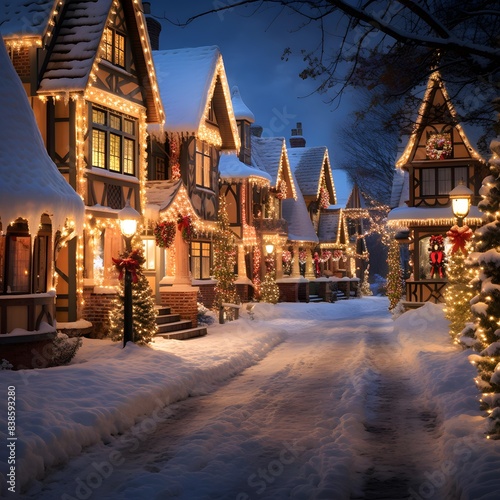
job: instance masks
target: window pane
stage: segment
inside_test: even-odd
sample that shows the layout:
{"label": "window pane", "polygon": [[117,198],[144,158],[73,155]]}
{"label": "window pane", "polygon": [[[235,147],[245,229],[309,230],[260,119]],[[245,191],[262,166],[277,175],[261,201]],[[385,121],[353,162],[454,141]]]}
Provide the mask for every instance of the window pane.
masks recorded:
{"label": "window pane", "polygon": [[164,158],[158,158],[157,156],[156,161],[156,180],[165,180],[166,178],[166,166]]}
{"label": "window pane", "polygon": [[115,32],[115,64],[120,66],[125,67],[125,37],[120,34]]}
{"label": "window pane", "polygon": [[125,119],[124,121],[123,128],[124,132],[131,135],[134,135],[134,122],[130,120]]}
{"label": "window pane", "polygon": [[110,115],[110,127],[117,130],[121,130],[121,118],[115,115]]}
{"label": "window pane", "polygon": [[443,195],[447,195],[452,188],[451,183],[451,168],[438,168],[438,194]]}
{"label": "window pane", "polygon": [[29,293],[30,291],[29,283],[30,279],[30,236],[9,236],[9,249],[8,251],[9,265],[7,287],[7,291],[13,292]]}
{"label": "window pane", "polygon": [[456,167],[454,173],[455,177],[454,182],[454,187],[458,185],[461,181],[466,185],[468,184],[468,167]]}
{"label": "window pane", "polygon": [[421,186],[423,196],[431,195],[435,195],[435,169],[422,169],[421,171],[422,175],[422,179]]}
{"label": "window pane", "polygon": [[104,51],[103,58],[108,61],[112,62],[113,60],[112,53],[113,55],[113,32],[110,28],[106,28],[104,32],[104,45],[103,47]]}
{"label": "window pane", "polygon": [[134,166],[134,141],[130,139],[124,138],[124,173],[133,175],[135,171]]}
{"label": "window pane", "polygon": [[155,259],[156,247],[155,240],[143,240],[144,254],[145,261],[144,265],[145,269],[150,270],[155,270]]}
{"label": "window pane", "polygon": [[47,273],[48,261],[47,257],[48,253],[48,236],[38,236],[35,240],[34,248],[33,271],[33,291],[37,293],[45,292],[47,283]]}
{"label": "window pane", "polygon": [[208,243],[202,243],[202,249],[201,276],[199,276],[203,279],[207,279],[210,278],[210,269],[211,265],[210,260],[210,244]]}
{"label": "window pane", "polygon": [[97,124],[105,125],[106,123],[106,117],[105,112],[101,111],[102,110],[93,109],[92,112],[92,121]]}
{"label": "window pane", "polygon": [[121,137],[114,134],[110,134],[110,156],[109,169],[113,171],[120,172],[121,170],[120,166],[121,152]]}
{"label": "window pane", "polygon": [[106,167],[105,160],[105,132],[98,130],[94,129],[92,132],[92,165],[97,167],[104,168]]}

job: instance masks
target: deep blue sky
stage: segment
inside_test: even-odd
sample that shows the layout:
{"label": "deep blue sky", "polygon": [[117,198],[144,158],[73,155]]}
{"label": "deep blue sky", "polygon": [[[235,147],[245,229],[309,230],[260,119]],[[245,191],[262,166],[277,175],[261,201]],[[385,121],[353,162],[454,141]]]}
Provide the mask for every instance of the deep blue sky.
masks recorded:
{"label": "deep blue sky", "polygon": [[[264,127],[264,134],[270,136],[282,136],[288,139],[297,122],[302,122],[303,134],[307,141],[307,146],[327,146],[333,167],[338,166],[341,152],[336,133],[345,121],[348,111],[347,99],[343,98],[341,108],[325,103],[326,98],[315,93],[310,96],[318,82],[301,79],[298,75],[305,65],[300,56],[300,49],[309,49],[319,42],[319,28],[317,24],[298,29],[302,21],[296,16],[273,5],[254,13],[255,7],[240,8],[205,16],[194,21],[185,28],[178,27],[165,20],[159,19],[163,26],[160,41],[160,49],[217,45],[221,51],[230,86],[238,85],[243,100],[255,115],[256,123]],[[158,18],[165,17],[173,21],[183,22],[192,15],[224,5],[230,5],[232,0],[201,0],[182,2],[168,2],[167,6],[162,2],[151,0],[151,14]],[[334,179],[341,204],[348,195],[343,176],[334,173]],[[280,59],[286,46],[292,48],[292,55],[287,62]]]}

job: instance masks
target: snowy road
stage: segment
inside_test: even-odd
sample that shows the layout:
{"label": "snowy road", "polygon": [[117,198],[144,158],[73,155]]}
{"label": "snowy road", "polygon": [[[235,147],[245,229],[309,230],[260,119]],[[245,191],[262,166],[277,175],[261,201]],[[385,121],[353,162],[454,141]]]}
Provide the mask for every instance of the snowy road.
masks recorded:
{"label": "snowy road", "polygon": [[[333,320],[305,312],[299,320],[273,319],[272,323],[286,325],[288,337],[263,360],[209,394],[197,396],[161,409],[127,433],[105,445],[96,445],[58,471],[49,475],[37,490],[29,493],[25,498],[50,499],[96,498],[101,499],[164,499],[168,498],[199,499],[395,499],[412,498],[427,477],[423,475],[437,467],[440,419],[439,411],[424,401],[401,357],[392,333],[393,321],[379,302],[359,300],[323,305],[334,311]],[[427,491],[426,498],[445,499],[443,492]]]}

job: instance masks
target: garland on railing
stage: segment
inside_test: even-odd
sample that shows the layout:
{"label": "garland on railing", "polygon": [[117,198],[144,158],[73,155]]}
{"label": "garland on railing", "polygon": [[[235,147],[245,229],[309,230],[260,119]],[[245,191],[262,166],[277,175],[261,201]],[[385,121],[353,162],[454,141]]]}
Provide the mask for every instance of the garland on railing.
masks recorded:
{"label": "garland on railing", "polygon": [[162,222],[157,222],[153,231],[156,241],[157,246],[164,248],[169,248],[173,243],[175,239],[176,230],[176,226],[175,222],[171,221],[160,221]]}
{"label": "garland on railing", "polygon": [[321,255],[320,260],[322,263],[326,263],[332,256],[332,252],[328,250],[323,250]]}
{"label": "garland on railing", "polygon": [[340,260],[343,256],[343,252],[340,250],[334,250],[332,259],[335,261],[336,261]]}

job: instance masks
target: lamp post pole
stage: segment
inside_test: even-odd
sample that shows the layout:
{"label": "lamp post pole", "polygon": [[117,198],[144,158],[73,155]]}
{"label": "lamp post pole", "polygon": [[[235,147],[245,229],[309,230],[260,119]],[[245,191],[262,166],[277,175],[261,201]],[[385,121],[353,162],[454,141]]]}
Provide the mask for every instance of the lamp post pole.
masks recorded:
{"label": "lamp post pole", "polygon": [[[133,327],[133,311],[132,288],[132,274],[130,270],[125,267],[124,280],[124,301],[123,348],[129,341],[134,342]],[[136,210],[131,207],[128,201],[125,206],[119,213],[118,217],[120,221],[120,228],[125,241],[127,253],[130,255],[132,248],[132,238],[137,230],[137,224],[141,216]]]}

